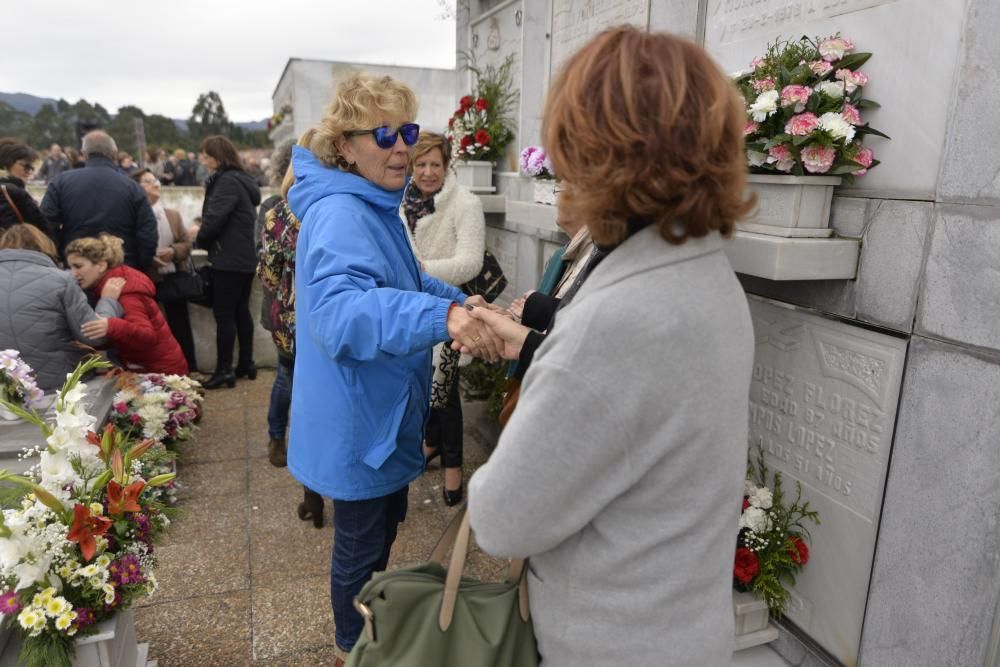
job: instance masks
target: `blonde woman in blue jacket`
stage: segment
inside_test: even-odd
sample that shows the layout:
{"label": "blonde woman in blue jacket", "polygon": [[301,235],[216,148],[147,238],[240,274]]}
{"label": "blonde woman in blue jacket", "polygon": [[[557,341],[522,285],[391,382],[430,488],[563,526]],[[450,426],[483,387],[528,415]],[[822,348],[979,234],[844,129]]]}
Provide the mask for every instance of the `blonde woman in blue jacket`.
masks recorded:
{"label": "blonde woman in blue jacket", "polygon": [[411,147],[418,139],[415,96],[409,88],[394,79],[357,74],[341,82],[326,115],[311,137],[292,152],[295,181],[287,196],[292,211],[302,222],[296,253],[296,352],[288,460],[289,471],[304,485],[334,499],[334,546],[331,571],[331,593],[339,662],[352,648],[364,626],[351,601],[375,571],[385,569],[398,524],[405,518],[408,484],[423,472],[424,460],[421,444],[429,405],[431,350],[436,343],[453,338],[491,358],[499,358],[501,344],[494,334],[465,309],[465,294],[421,271],[398,213],[404,190]]}

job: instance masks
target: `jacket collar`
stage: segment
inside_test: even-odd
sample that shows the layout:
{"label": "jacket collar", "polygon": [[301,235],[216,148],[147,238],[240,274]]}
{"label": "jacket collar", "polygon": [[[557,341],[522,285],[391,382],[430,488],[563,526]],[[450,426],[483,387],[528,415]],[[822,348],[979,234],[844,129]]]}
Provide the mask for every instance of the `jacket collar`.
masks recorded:
{"label": "jacket collar", "polygon": [[25,262],[42,266],[56,268],[53,260],[43,253],[38,251],[22,249],[2,249],[0,252],[0,262],[11,261],[16,261]]}
{"label": "jacket collar", "polygon": [[678,263],[723,250],[726,246],[726,240],[714,231],[702,238],[691,238],[681,245],[671,245],[662,238],[656,225],[650,225],[634,234],[611,252],[607,257],[594,271],[584,286],[588,292],[611,285],[636,274]]}
{"label": "jacket collar", "polygon": [[92,155],[88,155],[86,162],[86,167],[109,167],[117,170],[119,168],[112,159],[100,154],[94,154]]}

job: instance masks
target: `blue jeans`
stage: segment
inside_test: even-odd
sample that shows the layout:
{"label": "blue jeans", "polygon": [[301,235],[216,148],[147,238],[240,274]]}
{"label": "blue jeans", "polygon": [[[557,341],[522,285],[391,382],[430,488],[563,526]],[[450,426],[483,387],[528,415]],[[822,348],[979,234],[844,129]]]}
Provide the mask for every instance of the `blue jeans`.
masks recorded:
{"label": "blue jeans", "polygon": [[353,600],[376,571],[384,571],[388,563],[390,551],[397,534],[398,524],[405,519],[407,508],[408,485],[387,496],[359,501],[334,500],[334,540],[331,570],[331,597],[336,633],[336,644],[342,650],[348,652],[353,648],[363,629],[363,619],[353,607]]}
{"label": "blue jeans", "polygon": [[267,418],[269,437],[274,438],[284,438],[288,424],[291,400],[291,389],[293,378],[294,362],[279,356],[277,372],[271,392]]}

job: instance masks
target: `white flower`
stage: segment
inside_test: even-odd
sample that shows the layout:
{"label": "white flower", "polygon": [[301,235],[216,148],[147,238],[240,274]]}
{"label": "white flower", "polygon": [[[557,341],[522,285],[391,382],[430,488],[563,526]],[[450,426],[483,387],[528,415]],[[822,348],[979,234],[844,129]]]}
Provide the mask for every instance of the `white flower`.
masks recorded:
{"label": "white flower", "polygon": [[839,99],[843,97],[845,92],[845,85],[841,82],[828,81],[820,83],[815,86],[815,90],[823,95],[833,99]]}
{"label": "white flower", "polygon": [[48,559],[41,559],[35,563],[22,562],[13,568],[13,573],[18,579],[14,590],[21,590],[27,588],[43,579],[47,573],[48,569]]}
{"label": "white flower", "polygon": [[749,496],[753,494],[756,490],[756,486],[748,479],[746,479],[744,485],[744,495]]}
{"label": "white flower", "polygon": [[773,503],[773,498],[771,490],[766,487],[761,487],[756,489],[754,493],[749,498],[750,503],[753,507],[766,510],[771,508]]}
{"label": "white flower", "polygon": [[768,155],[765,153],[751,150],[747,150],[747,160],[749,165],[754,166],[761,166],[767,161]]}
{"label": "white flower", "polygon": [[779,93],[777,90],[769,90],[760,93],[753,104],[750,105],[749,110],[755,122],[763,122],[766,118],[774,113],[778,109]]}
{"label": "white flower", "polygon": [[845,143],[849,143],[855,135],[855,128],[846,120],[842,114],[834,112],[829,112],[822,114],[819,118],[819,124],[821,129],[828,132],[834,139],[844,139]]}
{"label": "white flower", "polygon": [[770,530],[771,524],[766,512],[762,509],[757,507],[751,507],[744,511],[740,518],[739,527],[748,529],[755,533],[764,533]]}

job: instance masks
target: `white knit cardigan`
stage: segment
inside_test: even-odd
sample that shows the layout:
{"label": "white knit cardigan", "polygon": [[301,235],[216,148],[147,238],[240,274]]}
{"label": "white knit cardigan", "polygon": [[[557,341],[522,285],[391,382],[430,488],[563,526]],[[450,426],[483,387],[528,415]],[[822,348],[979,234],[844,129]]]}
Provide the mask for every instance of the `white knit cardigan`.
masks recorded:
{"label": "white knit cardigan", "polygon": [[[476,277],[482,268],[485,246],[485,218],[479,198],[457,182],[454,176],[449,174],[442,188],[434,197],[435,212],[418,220],[412,236],[415,252],[425,271],[432,276],[452,285],[460,285]],[[400,206],[400,216],[406,224],[404,209]]]}

